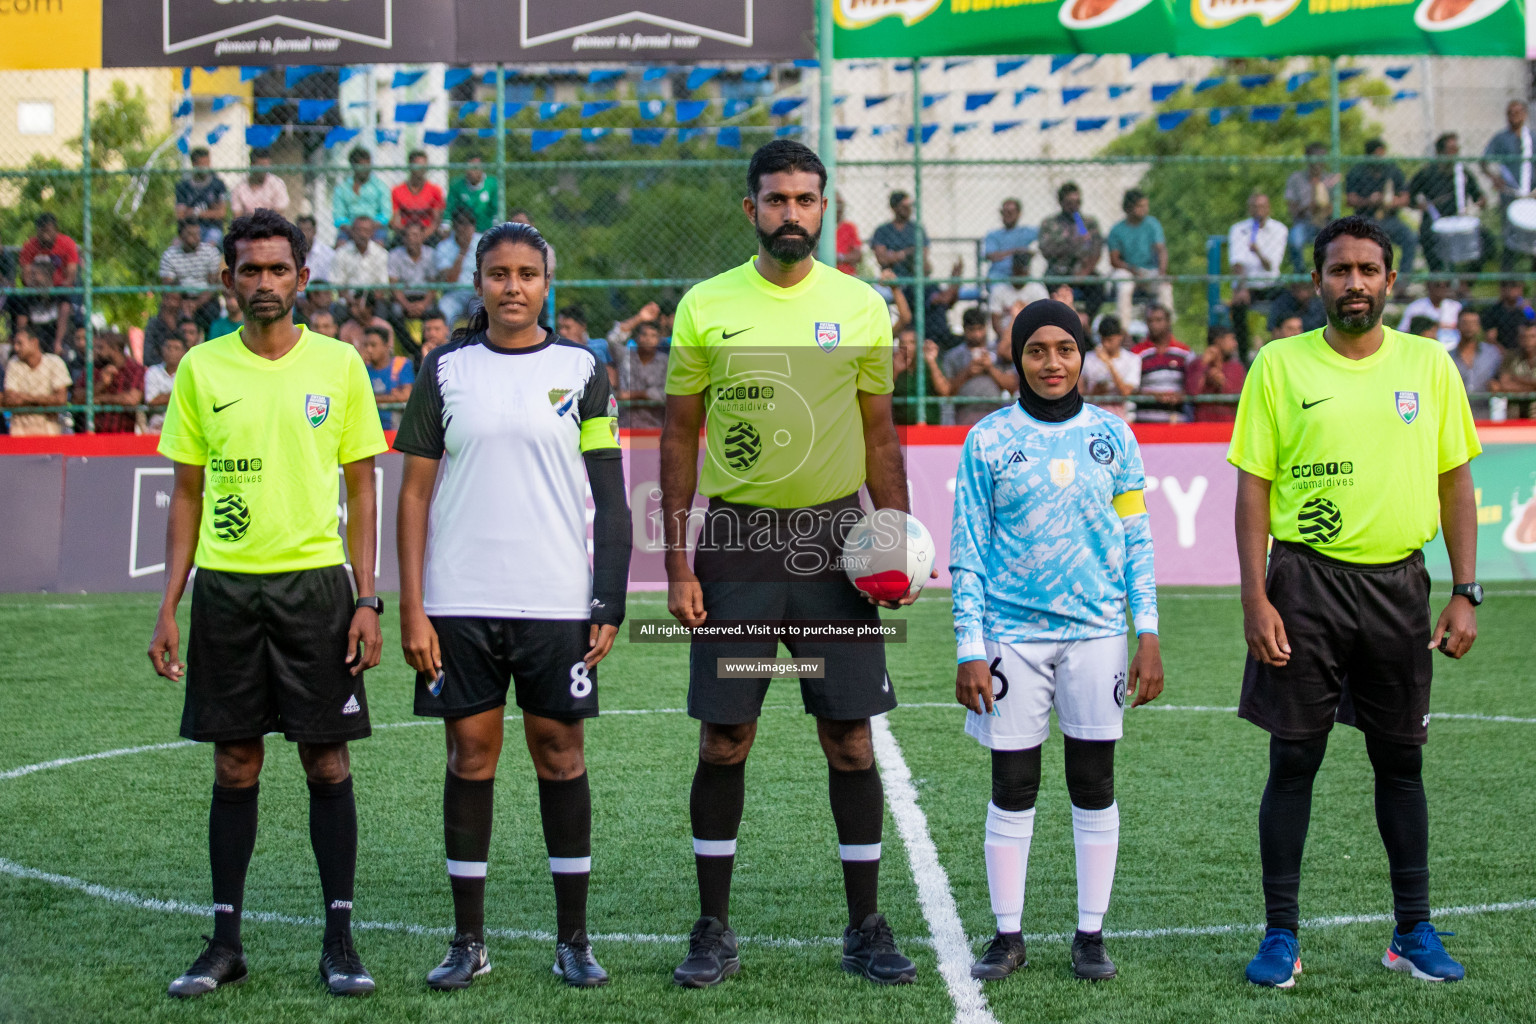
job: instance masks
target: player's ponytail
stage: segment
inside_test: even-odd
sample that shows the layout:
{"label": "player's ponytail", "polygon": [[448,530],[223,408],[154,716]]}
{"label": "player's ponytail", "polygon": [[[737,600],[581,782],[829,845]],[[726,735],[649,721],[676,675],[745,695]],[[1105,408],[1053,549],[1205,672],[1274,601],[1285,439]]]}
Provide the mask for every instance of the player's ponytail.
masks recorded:
{"label": "player's ponytail", "polygon": [[[528,245],[540,254],[546,278],[549,272],[549,245],[538,230],[529,224],[508,221],[498,225],[482,234],[475,253],[475,277],[479,278],[485,255],[498,244],[507,243]],[[454,342],[487,331],[489,324],[489,315],[482,302],[476,297],[464,325],[454,331],[450,340]],[[541,309],[538,318],[539,326],[548,328],[544,322],[545,314]]]}

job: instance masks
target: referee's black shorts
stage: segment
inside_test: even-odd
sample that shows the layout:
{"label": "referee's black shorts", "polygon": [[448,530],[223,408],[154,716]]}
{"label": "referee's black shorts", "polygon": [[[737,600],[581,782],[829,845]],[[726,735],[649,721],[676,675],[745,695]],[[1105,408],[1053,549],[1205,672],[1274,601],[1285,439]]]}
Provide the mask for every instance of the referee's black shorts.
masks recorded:
{"label": "referee's black shorts", "polygon": [[254,738],[280,730],[290,742],[335,743],[368,737],[371,729],[363,676],[350,674],[347,637],[354,612],[353,590],[345,567],[337,566],[269,574],[251,574],[199,569],[194,578],[187,655],[186,694],[180,734],[195,741],[230,741]]}
{"label": "referee's black shorts", "polygon": [[[849,581],[838,563],[847,531],[863,516],[856,494],[814,506],[791,509],[763,508],[711,499],[695,555],[694,571],[700,582],[707,622],[715,624],[744,620],[775,623],[879,622],[878,610]],[[858,720],[889,711],[898,704],[886,670],[883,640],[848,642],[809,639],[784,643],[794,659],[822,659],[825,677],[799,679],[805,712],[830,720]],[[688,713],[698,720],[718,724],[741,724],[757,720],[769,687],[769,678],[724,678],[716,672],[719,658],[774,658],[778,648],[777,640],[696,640],[691,644]]]}
{"label": "referee's black shorts", "polygon": [[1304,741],[1328,734],[1334,722],[1355,726],[1368,735],[1417,746],[1426,743],[1432,670],[1429,580],[1420,551],[1398,562],[1376,565],[1353,564],[1331,559],[1302,544],[1275,541],[1266,576],[1266,594],[1280,614],[1291,649],[1289,664],[1279,669],[1247,657],[1238,714],[1283,740]]}

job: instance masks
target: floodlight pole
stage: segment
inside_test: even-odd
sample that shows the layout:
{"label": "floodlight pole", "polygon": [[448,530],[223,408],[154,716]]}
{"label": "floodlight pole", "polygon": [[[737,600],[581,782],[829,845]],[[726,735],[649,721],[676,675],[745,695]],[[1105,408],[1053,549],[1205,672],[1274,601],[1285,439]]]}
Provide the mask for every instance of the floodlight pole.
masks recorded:
{"label": "floodlight pole", "polygon": [[817,43],[819,118],[818,145],[819,155],[827,172],[827,182],[824,194],[829,200],[829,209],[833,227],[829,230],[826,226],[824,217],[818,252],[819,260],[827,265],[836,266],[837,190],[837,144],[835,126],[833,121],[834,99],[833,92],[834,30],[833,7],[834,0],[817,0]]}

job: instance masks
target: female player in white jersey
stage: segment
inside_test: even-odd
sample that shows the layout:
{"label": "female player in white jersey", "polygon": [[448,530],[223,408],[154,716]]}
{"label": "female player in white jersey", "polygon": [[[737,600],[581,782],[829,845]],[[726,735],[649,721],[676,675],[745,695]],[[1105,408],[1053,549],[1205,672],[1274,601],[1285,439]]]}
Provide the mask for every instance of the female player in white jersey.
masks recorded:
{"label": "female player in white jersey", "polygon": [[[491,833],[493,780],[503,740],[504,705],[513,685],[538,780],[540,811],[556,896],[555,974],[572,986],[591,987],[608,982],[587,941],[586,908],[590,863],[591,802],[583,750],[583,720],[598,714],[597,666],[610,649],[623,617],[630,551],[630,525],[616,425],[616,407],[605,370],[585,346],[556,336],[538,323],[549,289],[547,243],[532,226],[505,222],[482,235],[476,247],[474,284],[481,303],[448,344],[430,353],[419,375],[394,446],[406,455],[398,515],[402,642],[407,660],[417,671],[416,714],[444,718],[447,742],[444,829],[457,928],[449,953],[426,979],[433,989],[463,988],[490,967],[484,943],[484,895]],[[592,564],[588,566],[586,494],[589,482],[595,506]]]}
{"label": "female player in white jersey", "polygon": [[[979,979],[1002,979],[1027,963],[1021,928],[1026,869],[1050,710],[1055,707],[1065,740],[1065,764],[1076,851],[1079,915],[1070,957],[1077,977],[1094,980],[1113,978],[1117,970],[1103,948],[1102,921],[1107,910],[1118,851],[1119,819],[1113,791],[1113,760],[1128,692],[1140,706],[1163,690],[1150,529],[1143,499],[1143,466],[1136,439],[1121,419],[1082,402],[1077,386],[1082,364],[1083,330],[1077,311],[1057,300],[1039,300],[1014,318],[1011,349],[1021,383],[1019,402],[982,419],[969,433],[957,476],[950,564],[958,653],[956,699],[968,709],[966,731],[992,751],[992,799],[987,812],[984,853],[997,934],[971,972]],[[1127,679],[1126,604],[1134,616],[1138,645]]]}

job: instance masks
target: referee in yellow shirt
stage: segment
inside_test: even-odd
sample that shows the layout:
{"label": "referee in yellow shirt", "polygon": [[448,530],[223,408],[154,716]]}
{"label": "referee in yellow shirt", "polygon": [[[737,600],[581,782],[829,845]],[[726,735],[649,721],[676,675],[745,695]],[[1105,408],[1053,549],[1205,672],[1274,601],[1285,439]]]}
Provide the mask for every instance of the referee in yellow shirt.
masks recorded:
{"label": "referee in yellow shirt", "polygon": [[[760,148],[750,161],[743,207],[759,238],[756,258],[690,289],[678,307],[669,359],[660,467],[670,611],[687,627],[753,620],[780,624],[877,623],[879,614],[848,581],[838,563],[846,532],[861,516],[857,493],[866,483],[874,506],[907,510],[906,475],[892,416],[892,328],[885,304],[870,286],[814,259],[826,206],[826,170],[814,152],[798,142],[777,139]],[[869,718],[896,706],[880,643],[843,643],[787,639],[793,657],[822,661],[823,676],[801,676],[801,693],[828,761],[830,795],[849,910],[841,964],[882,985],[912,982],[916,968],[900,951],[876,903],[884,793],[874,759]],[[708,987],[740,969],[726,910],[744,798],[744,771],[769,679],[720,677],[716,669],[721,658],[772,658],[779,644],[775,639],[711,639],[694,636],[687,711],[701,722],[699,758],[689,803],[702,911],[674,980],[685,987]],[[688,565],[685,537],[696,489],[710,499],[694,563]],[[707,427],[702,476],[697,469],[700,425]]]}
{"label": "referee in yellow shirt", "polygon": [[[264,759],[264,734],[278,730],[297,745],[310,791],[309,829],[326,905],[320,972],[333,995],[362,995],[375,989],[352,944],[351,926],[357,845],[357,823],[347,742],[371,734],[362,671],[379,663],[381,599],[374,595],[375,527],[374,457],[386,448],[369,377],[354,348],[293,323],[294,300],[307,281],[305,237],[296,226],[267,208],[235,220],[224,239],[223,287],[235,294],[245,317],[238,331],[195,347],[182,359],[167,410],[158,450],[176,463],[168,532],[166,586],[148,656],[158,674],[181,681],[176,610],[195,562],[182,736],[214,744],[215,783],[208,825],[215,927],[204,951],[168,991],[173,997],[193,997],[247,979],[240,924],[245,878],[256,837],[258,779]],[[338,466],[347,482],[347,542],[359,598],[354,602],[338,526]]]}
{"label": "referee in yellow shirt", "polygon": [[[1235,516],[1248,656],[1238,714],[1270,732],[1270,774],[1260,807],[1259,830],[1267,931],[1245,974],[1251,983],[1289,989],[1302,971],[1298,943],[1300,866],[1310,816],[1312,786],[1335,721],[1360,728],[1374,772],[1376,821],[1387,851],[1396,922],[1382,963],[1425,981],[1460,980],[1464,969],[1447,954],[1429,918],[1427,805],[1421,775],[1429,712],[1433,649],[1460,659],[1476,637],[1476,506],[1469,461],[1481,451],[1464,387],[1448,355],[1438,343],[1383,327],[1381,313],[1395,280],[1392,243],[1375,221],[1353,216],[1329,223],[1315,239],[1313,280],[1327,308],[1328,326],[1263,347],[1245,381],[1228,459],[1240,471]],[[1436,535],[1443,528],[1455,583],[1452,597],[1431,630],[1428,579],[1420,549]],[[1265,572],[1266,544],[1274,537]]]}

